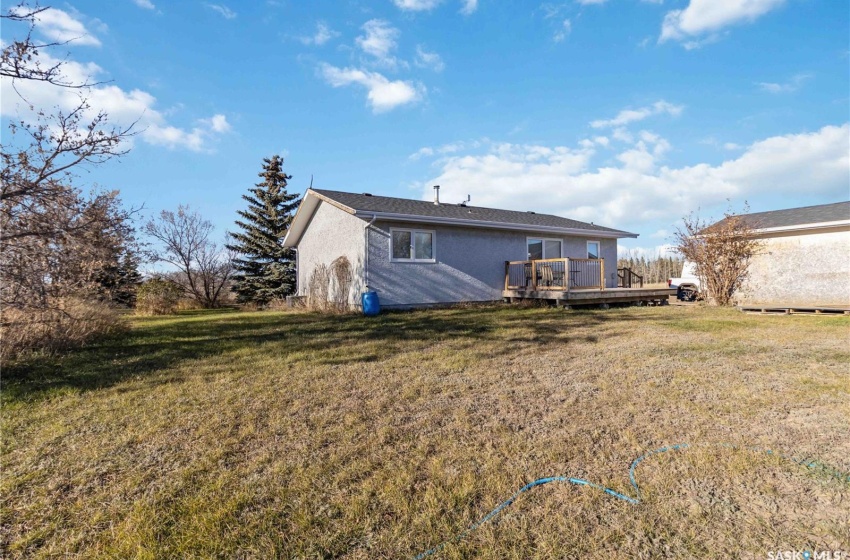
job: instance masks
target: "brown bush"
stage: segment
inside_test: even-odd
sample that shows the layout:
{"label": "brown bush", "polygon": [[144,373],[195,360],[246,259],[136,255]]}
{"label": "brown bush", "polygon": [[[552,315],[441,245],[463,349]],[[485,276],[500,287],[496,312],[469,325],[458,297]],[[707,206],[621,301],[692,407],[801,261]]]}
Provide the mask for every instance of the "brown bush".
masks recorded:
{"label": "brown bush", "polygon": [[308,309],[318,311],[326,311],[330,310],[330,303],[329,298],[331,274],[330,270],[325,264],[319,264],[313,271],[308,281],[306,301],[305,304]]}
{"label": "brown bush", "polygon": [[137,291],[136,314],[141,315],[161,315],[172,314],[176,312],[181,301],[181,297],[183,290],[180,285],[172,281],[161,278],[154,278],[149,280],[140,286]]}
{"label": "brown bush", "polygon": [[197,300],[189,298],[182,298],[177,301],[176,308],[177,311],[186,311],[199,310],[205,308]]}
{"label": "brown bush", "polygon": [[81,346],[94,338],[124,330],[126,326],[118,311],[107,303],[69,298],[57,302],[48,309],[24,311],[12,308],[4,309],[0,323],[0,362],[6,362],[36,351],[49,354],[72,347]]}
{"label": "brown bush", "polygon": [[349,292],[354,278],[353,270],[349,261],[346,257],[342,256],[334,260],[329,266],[322,264],[316,266],[308,281],[306,298],[303,302],[304,307],[314,311],[343,313],[350,310]]}
{"label": "brown bush", "polygon": [[[289,310],[292,308],[289,304],[285,298],[275,298],[270,300],[266,306],[267,309],[274,311],[284,311]],[[294,306],[297,307],[300,300],[296,298]]]}

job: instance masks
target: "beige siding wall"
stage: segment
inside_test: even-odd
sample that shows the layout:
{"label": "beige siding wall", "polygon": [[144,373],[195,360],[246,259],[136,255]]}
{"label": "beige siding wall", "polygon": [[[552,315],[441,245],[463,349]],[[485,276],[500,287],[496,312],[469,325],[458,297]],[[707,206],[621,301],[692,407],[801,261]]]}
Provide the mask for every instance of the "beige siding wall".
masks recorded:
{"label": "beige siding wall", "polygon": [[365,252],[365,244],[364,229],[366,222],[323,201],[317,208],[297,247],[298,269],[298,295],[307,295],[309,281],[317,266],[323,264],[329,267],[336,258],[344,256],[350,261],[354,276],[349,292],[349,300],[352,305],[360,305],[360,295],[363,290],[363,280]]}
{"label": "beige siding wall", "polygon": [[755,258],[751,265],[749,279],[737,296],[738,303],[747,305],[754,304],[785,306],[850,306],[850,231],[829,232],[767,238],[763,252]]}

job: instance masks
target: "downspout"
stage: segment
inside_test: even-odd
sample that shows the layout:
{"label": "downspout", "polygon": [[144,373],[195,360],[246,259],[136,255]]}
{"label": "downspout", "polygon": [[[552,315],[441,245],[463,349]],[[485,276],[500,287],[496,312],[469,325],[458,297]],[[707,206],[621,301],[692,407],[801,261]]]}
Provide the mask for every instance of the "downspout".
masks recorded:
{"label": "downspout", "polygon": [[369,264],[369,250],[368,235],[369,229],[377,219],[377,215],[373,214],[371,220],[365,225],[364,230],[364,249],[365,253],[364,258],[364,266],[363,279],[364,289],[368,291],[368,284],[369,278],[368,274]]}

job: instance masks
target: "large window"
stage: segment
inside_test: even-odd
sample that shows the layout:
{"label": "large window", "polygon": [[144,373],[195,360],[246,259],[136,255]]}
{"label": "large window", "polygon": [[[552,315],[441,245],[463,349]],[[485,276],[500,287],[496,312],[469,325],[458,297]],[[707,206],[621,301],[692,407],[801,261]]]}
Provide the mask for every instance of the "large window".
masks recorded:
{"label": "large window", "polygon": [[428,230],[398,229],[393,228],[391,231],[391,260],[394,262],[435,262],[435,232]]}
{"label": "large window", "polygon": [[600,243],[597,241],[587,241],[587,259],[600,259]]}
{"label": "large window", "polygon": [[527,238],[528,260],[534,260],[560,258],[562,257],[562,243],[560,239]]}

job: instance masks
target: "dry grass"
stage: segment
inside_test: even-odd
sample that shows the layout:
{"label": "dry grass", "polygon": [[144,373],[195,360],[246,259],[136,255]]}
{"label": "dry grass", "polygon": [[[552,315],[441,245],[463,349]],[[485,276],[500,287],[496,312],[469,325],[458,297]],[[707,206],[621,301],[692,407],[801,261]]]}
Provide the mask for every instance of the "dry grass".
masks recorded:
{"label": "dry grass", "polygon": [[[5,557],[189,557],[408,558],[459,532],[529,480],[551,474],[579,475],[628,493],[628,463],[646,450],[677,442],[751,444],[818,458],[843,470],[850,470],[850,321],[845,317],[751,316],[728,310],[680,306],[585,312],[511,307],[484,307],[388,314],[373,319],[300,313],[191,312],[168,318],[137,318],[130,334],[65,357],[5,372],[3,419],[2,537]],[[548,485],[523,496],[497,520],[440,553],[440,558],[766,557],[769,550],[850,549],[850,485],[774,458],[712,446],[650,458],[637,469],[645,500],[635,507],[588,488]]]}
{"label": "dry grass", "polygon": [[8,307],[2,310],[2,319],[0,319],[0,364],[4,364],[22,357],[51,355],[56,352],[84,345],[96,338],[123,331],[126,327],[119,311],[107,303],[75,298],[65,298],[60,300],[52,301],[50,306],[40,309],[28,309],[22,310]]}

